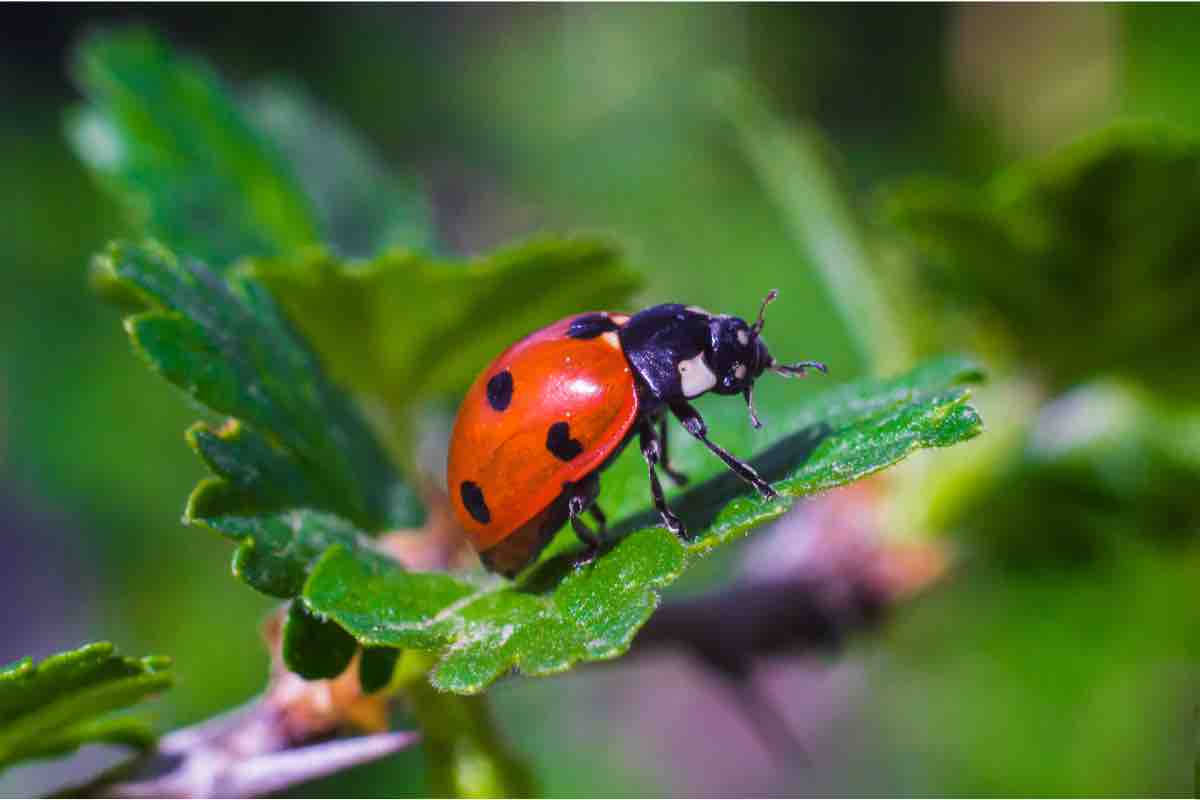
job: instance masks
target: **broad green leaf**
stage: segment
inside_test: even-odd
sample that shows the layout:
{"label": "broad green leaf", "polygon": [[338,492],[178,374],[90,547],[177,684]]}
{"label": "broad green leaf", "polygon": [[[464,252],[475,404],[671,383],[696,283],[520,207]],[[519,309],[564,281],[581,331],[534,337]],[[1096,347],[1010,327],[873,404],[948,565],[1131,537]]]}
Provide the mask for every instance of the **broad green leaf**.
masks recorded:
{"label": "broad green leaf", "polygon": [[1196,372],[1185,367],[1200,361],[1200,339],[1194,335],[1195,310],[1200,301],[1200,219],[1193,211],[1200,203],[1200,138],[1167,127],[1145,124],[1122,124],[1087,138],[1041,160],[1011,168],[980,188],[932,179],[906,181],[884,195],[883,208],[887,220],[913,258],[914,285],[939,302],[943,313],[930,315],[931,330],[944,325],[947,298],[974,325],[983,317],[1002,335],[1009,353],[1047,375],[1055,388],[1067,387],[1099,372],[1116,372],[1161,387],[1190,391],[1196,388]]}
{"label": "broad green leaf", "polygon": [[99,642],[52,656],[36,664],[29,658],[0,669],[0,769],[16,761],[65,754],[84,744],[96,742],[122,743],[144,748],[153,742],[153,736],[143,722],[123,717],[111,718],[103,715],[132,705],[170,686],[173,681],[168,659],[161,657],[132,658],[119,656],[111,643]]}
{"label": "broad green leaf", "polygon": [[[981,423],[960,383],[980,378],[977,368],[962,359],[942,359],[890,381],[865,380],[834,389],[773,420],[776,442],[753,460],[783,496],[772,503],[748,495],[745,486],[713,459],[693,472],[702,483],[671,501],[694,535],[686,544],[659,526],[652,512],[632,513],[647,506],[645,466],[624,457],[604,476],[601,502],[625,519],[610,531],[617,544],[588,566],[573,566],[569,557],[552,558],[513,583],[496,580],[478,584],[447,575],[410,573],[360,547],[339,545],[328,550],[313,569],[302,596],[310,609],[339,623],[363,644],[428,650],[440,654],[431,679],[438,688],[463,693],[476,693],[513,668],[532,676],[562,672],[578,662],[621,656],[659,601],[659,591],[677,578],[692,560],[783,514],[801,496],[843,485],[896,463],[920,448],[949,446],[979,434]],[[691,456],[695,448],[681,444],[680,452]],[[640,489],[631,489],[633,475],[640,476]]]}
{"label": "broad green leaf", "polygon": [[464,263],[434,261],[409,251],[393,250],[367,262],[342,262],[328,255],[309,253],[305,258],[261,260],[250,265],[250,273],[267,284],[314,343],[339,379],[378,394],[399,407],[421,396],[462,390],[490,360],[516,339],[569,313],[620,306],[640,283],[610,243],[591,239],[543,237]]}
{"label": "broad green leaf", "polygon": [[379,155],[344,120],[323,107],[298,84],[271,82],[253,86],[246,101],[251,119],[286,156],[319,214],[327,243],[339,254],[349,257],[369,257],[389,247],[397,246],[428,252],[436,248],[434,223],[424,188],[417,181],[396,176]]}
{"label": "broad green leaf", "polygon": [[73,113],[68,124],[69,137],[80,157],[131,211],[140,230],[161,239],[178,252],[200,258],[221,270],[243,256],[284,254],[319,242],[318,223],[301,188],[282,156],[250,125],[228,91],[203,63],[177,55],[163,40],[144,30],[99,34],[86,39],[75,55],[74,76],[91,103]]}
{"label": "broad green leaf", "polygon": [[[237,275],[225,281],[198,261],[178,259],[162,245],[116,244],[96,260],[95,271],[101,281],[120,285],[127,294],[138,295],[150,310],[128,318],[126,325],[137,351],[160,373],[212,410],[235,418],[216,430],[201,422],[190,431],[190,442],[218,477],[201,483],[188,502],[187,521],[202,523],[244,543],[235,558],[235,570],[260,591],[291,597],[302,583],[307,563],[332,542],[307,536],[319,511],[334,513],[373,533],[388,527],[409,527],[419,522],[421,510],[351,400],[326,378],[318,360],[260,285]],[[343,540],[352,534],[326,525],[322,536]]]}

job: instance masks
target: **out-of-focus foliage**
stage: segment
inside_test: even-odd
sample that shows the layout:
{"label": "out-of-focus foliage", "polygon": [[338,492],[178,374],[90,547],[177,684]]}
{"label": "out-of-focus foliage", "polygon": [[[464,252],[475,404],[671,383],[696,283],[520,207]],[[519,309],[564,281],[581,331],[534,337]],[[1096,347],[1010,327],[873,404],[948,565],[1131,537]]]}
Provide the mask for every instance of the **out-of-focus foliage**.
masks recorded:
{"label": "out-of-focus foliage", "polygon": [[1200,535],[1200,513],[1194,500],[1200,490],[1200,418],[1195,410],[1184,411],[1147,401],[1146,394],[1112,381],[1090,384],[1062,395],[1043,408],[1022,439],[1023,446],[1008,455],[993,483],[952,523],[1007,567],[1081,568],[1100,560],[1119,556],[1131,534],[1176,547],[1194,545]]}
{"label": "out-of-focus foliage", "polygon": [[74,114],[68,130],[77,151],[95,173],[101,176],[146,230],[184,252],[222,270],[240,257],[288,252],[318,242],[318,224],[309,203],[279,152],[247,122],[226,90],[207,67],[197,61],[182,58],[151,33],[137,31],[93,36],[77,51],[76,76],[92,103]]}
{"label": "out-of-focus foliage", "polygon": [[250,120],[262,131],[266,139],[283,152],[321,220],[325,242],[345,257],[368,257],[391,246],[423,251],[437,249],[435,229],[425,191],[414,179],[396,175],[368,142],[364,140],[342,119],[323,107],[302,87],[292,83],[266,82],[252,86],[245,102]]}
{"label": "out-of-focus foliage", "polygon": [[173,682],[169,659],[154,656],[137,659],[119,656],[111,643],[98,642],[52,656],[35,664],[29,657],[0,669],[0,771],[18,761],[65,755],[88,743],[119,743],[143,749],[152,745],[156,738],[148,725],[140,719],[125,716],[111,717],[110,713],[135,704],[169,687]]}
{"label": "out-of-focus foliage", "polygon": [[1200,205],[1200,140],[1190,133],[1154,125],[1122,125],[1091,136],[1055,154],[1002,172],[981,188],[932,179],[910,181],[890,191],[883,200],[887,219],[917,255],[912,288],[932,293],[937,301],[925,307],[939,309],[922,332],[946,334],[938,319],[947,303],[954,305],[954,319],[977,321],[1002,336],[1019,369],[1027,366],[1042,374],[1053,389],[1068,387],[1099,373],[1117,374],[1195,397],[1197,372],[1179,367],[1200,362],[1200,337],[1195,336],[1196,307],[1200,306],[1200,218],[1194,212]]}
{"label": "out-of-focus foliage", "polygon": [[557,315],[617,307],[641,282],[623,263],[619,250],[612,243],[586,238],[543,237],[464,263],[435,262],[407,250],[392,250],[369,262],[344,262],[320,253],[305,259],[257,261],[249,265],[249,273],[267,285],[310,337],[335,375],[349,385],[385,398],[394,409],[401,409],[417,400],[464,390],[485,365],[512,342],[554,320]]}

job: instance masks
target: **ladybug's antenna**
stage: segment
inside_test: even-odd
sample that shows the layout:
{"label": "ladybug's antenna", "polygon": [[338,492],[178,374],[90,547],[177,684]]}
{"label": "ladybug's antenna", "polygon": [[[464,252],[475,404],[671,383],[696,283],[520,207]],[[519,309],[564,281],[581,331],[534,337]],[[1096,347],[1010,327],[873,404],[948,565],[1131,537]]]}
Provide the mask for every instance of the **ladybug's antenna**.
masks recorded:
{"label": "ladybug's antenna", "polygon": [[778,289],[772,289],[767,295],[761,304],[757,319],[751,327],[751,335],[757,337],[765,325],[764,316],[765,310],[768,305],[778,297],[779,293]]}
{"label": "ladybug's antenna", "polygon": [[750,384],[744,390],[744,397],[749,410],[752,426],[756,429],[762,428],[762,423],[757,414],[753,404],[752,393],[753,384]]}
{"label": "ladybug's antenna", "polygon": [[786,377],[802,377],[806,375],[808,369],[812,368],[824,373],[828,373],[828,368],[824,363],[815,361],[805,361],[788,364],[779,363],[772,360],[772,362],[768,367],[771,371]]}

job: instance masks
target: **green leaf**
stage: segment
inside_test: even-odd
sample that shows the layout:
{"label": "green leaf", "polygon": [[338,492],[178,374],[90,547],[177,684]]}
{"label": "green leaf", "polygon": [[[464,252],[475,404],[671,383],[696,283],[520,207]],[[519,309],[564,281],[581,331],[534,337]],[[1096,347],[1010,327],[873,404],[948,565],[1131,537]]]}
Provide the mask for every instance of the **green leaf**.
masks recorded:
{"label": "green leaf", "polygon": [[367,257],[393,246],[428,252],[436,248],[435,228],[424,188],[415,180],[395,176],[377,152],[341,118],[324,108],[298,84],[274,82],[253,86],[247,103],[252,120],[285,154],[320,216],[328,244],[342,256]]}
{"label": "green leaf", "polygon": [[[698,479],[712,478],[671,501],[695,535],[685,544],[659,526],[652,512],[633,513],[646,505],[645,467],[635,458],[621,458],[604,477],[603,504],[625,518],[610,531],[618,543],[588,566],[574,566],[568,557],[551,558],[513,584],[497,580],[479,584],[446,575],[404,572],[388,560],[352,546],[334,546],[317,562],[303,591],[308,608],[339,623],[365,645],[420,649],[440,654],[430,677],[436,688],[474,694],[513,668],[531,676],[562,672],[578,662],[613,658],[625,653],[638,629],[658,606],[660,590],[674,581],[692,560],[784,513],[798,497],[848,483],[891,465],[921,448],[947,446],[977,436],[982,425],[960,384],[981,377],[976,366],[953,357],[932,362],[891,381],[864,380],[838,388],[773,419],[776,442],[754,461],[783,496],[773,503],[746,494],[746,487],[711,456],[693,471]],[[697,454],[695,444],[680,442],[679,453],[688,461]]]}
{"label": "green leaf", "polygon": [[307,680],[330,679],[337,677],[347,668],[358,648],[357,642],[335,623],[315,617],[298,598],[291,603],[284,625],[282,653],[284,662],[288,668]]}
{"label": "green leaf", "polygon": [[139,296],[151,310],[128,318],[126,324],[135,348],[155,369],[207,407],[235,418],[216,430],[201,422],[189,432],[189,441],[218,477],[201,482],[189,500],[186,521],[202,523],[243,543],[235,558],[235,570],[259,590],[284,597],[294,595],[303,581],[308,563],[333,541],[352,541],[357,535],[347,523],[328,522],[322,512],[334,513],[373,533],[385,528],[410,527],[419,523],[422,511],[352,402],[326,378],[317,359],[261,286],[238,275],[224,281],[196,260],[181,261],[159,244],[116,244],[96,259],[95,270],[100,280],[119,285],[125,293]]}
{"label": "green leaf", "polygon": [[883,195],[883,214],[912,258],[912,285],[944,313],[930,315],[930,328],[942,332],[938,342],[963,339],[960,333],[945,331],[946,300],[974,327],[982,317],[992,324],[984,334],[1000,333],[1009,353],[1045,374],[1057,390],[1101,372],[1115,372],[1159,387],[1194,393],[1197,372],[1183,367],[1200,361],[1200,339],[1194,335],[1194,312],[1200,301],[1200,220],[1193,211],[1200,202],[1200,138],[1161,125],[1121,124],[1080,141],[1048,157],[1004,171],[981,189],[929,178],[904,182]]}
{"label": "green leaf", "polygon": [[385,647],[365,647],[359,663],[359,675],[360,685],[364,693],[373,693],[383,689],[390,683],[398,661],[399,653],[397,649]]}
{"label": "green leaf", "polygon": [[310,253],[300,259],[259,260],[250,265],[250,274],[265,282],[306,332],[339,379],[385,397],[399,407],[419,397],[464,389],[487,362],[518,338],[569,313],[620,306],[640,283],[636,275],[623,264],[614,245],[593,239],[543,237],[464,263],[434,261],[411,252],[394,250],[368,262],[342,262],[323,254]]}
{"label": "green leaf", "polygon": [[134,704],[170,686],[173,681],[168,659],[161,657],[130,658],[119,656],[111,643],[99,642],[49,657],[36,665],[28,658],[0,670],[0,769],[20,760],[65,754],[84,744],[96,742],[114,742],[144,747],[153,742],[153,736],[143,722],[123,717],[109,718],[102,715]]}
{"label": "green leaf", "polygon": [[85,40],[74,56],[74,76],[91,103],[71,114],[67,133],[79,156],[129,209],[140,229],[166,242],[178,252],[201,258],[220,270],[246,255],[273,255],[291,252],[319,241],[317,220],[285,160],[248,122],[224,86],[203,63],[177,55],[162,39],[143,30],[95,35]]}

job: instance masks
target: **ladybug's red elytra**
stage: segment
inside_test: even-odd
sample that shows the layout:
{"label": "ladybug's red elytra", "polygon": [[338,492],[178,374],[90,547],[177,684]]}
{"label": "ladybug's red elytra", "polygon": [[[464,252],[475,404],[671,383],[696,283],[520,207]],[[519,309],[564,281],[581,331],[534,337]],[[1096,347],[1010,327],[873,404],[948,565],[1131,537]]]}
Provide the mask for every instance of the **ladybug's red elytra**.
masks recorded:
{"label": "ladybug's red elytra", "polygon": [[[563,319],[528,336],[509,347],[478,376],[463,400],[451,437],[447,481],[453,509],[488,569],[512,577],[535,559],[552,536],[566,521],[594,553],[603,542],[605,518],[597,504],[599,474],[636,435],[646,462],[653,501],[666,527],[682,538],[685,526],[667,505],[656,471],[659,467],[678,485],[687,480],[668,461],[666,411],[766,499],[777,494],[752,468],[709,439],[703,418],[688,401],[710,391],[723,395],[743,394],[754,427],[761,427],[752,402],[753,383],[765,370],[788,376],[803,375],[810,367],[826,372],[825,364],[813,361],[783,364],[772,358],[761,336],[765,308],[778,294],[768,293],[752,326],[739,317],[712,314],[700,308],[678,304],[655,305],[631,316],[609,312],[588,312]],[[593,531],[580,517],[589,511],[599,527]]]}

